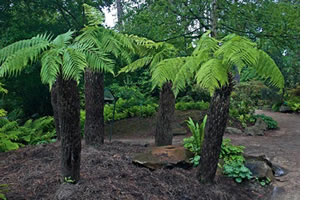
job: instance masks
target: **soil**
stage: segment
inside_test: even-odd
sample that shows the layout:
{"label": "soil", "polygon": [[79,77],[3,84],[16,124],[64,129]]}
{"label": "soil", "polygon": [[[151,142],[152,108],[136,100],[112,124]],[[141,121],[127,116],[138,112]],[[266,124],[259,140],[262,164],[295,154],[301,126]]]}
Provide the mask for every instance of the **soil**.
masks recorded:
{"label": "soil", "polygon": [[[30,146],[13,151],[0,154],[0,184],[8,184],[9,192],[5,193],[9,200],[34,199],[53,199],[63,197],[62,199],[152,199],[156,200],[175,199],[228,199],[244,200],[259,199],[299,199],[299,115],[292,114],[270,113],[264,113],[271,116],[279,122],[280,130],[268,132],[266,136],[256,137],[228,136],[236,144],[246,146],[246,153],[264,154],[274,162],[285,168],[289,173],[275,181],[271,187],[260,187],[257,182],[237,184],[232,179],[217,175],[214,185],[202,185],[195,179],[196,168],[186,170],[178,168],[168,169],[161,169],[153,171],[132,164],[132,158],[135,153],[143,152],[154,143],[153,134],[153,129],[155,121],[154,117],[145,119],[135,118],[119,121],[114,124],[112,142],[107,141],[104,145],[98,148],[82,146],[81,173],[81,181],[75,185],[61,183],[60,166],[60,146],[58,142],[46,145]],[[184,121],[189,116],[197,120],[202,119],[205,113],[200,111],[177,111],[175,121],[186,127]],[[174,137],[174,143],[181,144],[186,135]],[[109,126],[105,133],[109,133]]]}

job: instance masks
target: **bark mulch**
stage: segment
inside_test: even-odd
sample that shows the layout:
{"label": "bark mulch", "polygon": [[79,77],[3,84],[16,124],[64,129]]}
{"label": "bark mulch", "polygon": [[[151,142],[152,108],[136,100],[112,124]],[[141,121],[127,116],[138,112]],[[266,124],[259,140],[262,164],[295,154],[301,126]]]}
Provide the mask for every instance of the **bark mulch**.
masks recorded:
{"label": "bark mulch", "polygon": [[215,184],[211,185],[201,185],[196,179],[195,175],[197,169],[186,170],[178,168],[170,169],[163,169],[152,171],[132,164],[132,158],[135,153],[146,151],[146,147],[139,145],[134,145],[117,142],[108,143],[98,148],[83,146],[82,150],[81,169],[81,179],[79,183],[74,185],[68,184],[62,184],[60,172],[60,145],[57,141],[56,143],[46,145],[30,146],[14,151],[4,153],[0,153],[0,184],[8,184],[10,190],[6,194],[7,198],[14,200],[29,199],[33,200],[40,199],[57,199],[56,197],[64,199],[79,199],[88,200],[101,199],[106,200],[110,199],[149,200],[191,200],[205,199],[220,200],[240,200],[267,199],[270,194],[272,187],[261,187],[255,183],[247,183],[237,184],[230,179],[222,176],[217,176]]}

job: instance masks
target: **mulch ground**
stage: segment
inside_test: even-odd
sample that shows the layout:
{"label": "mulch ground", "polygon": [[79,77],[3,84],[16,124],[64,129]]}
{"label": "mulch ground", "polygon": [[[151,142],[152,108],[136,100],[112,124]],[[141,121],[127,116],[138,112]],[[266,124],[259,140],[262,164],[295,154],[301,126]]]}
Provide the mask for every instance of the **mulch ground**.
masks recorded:
{"label": "mulch ground", "polygon": [[101,199],[106,200],[110,199],[155,200],[191,200],[205,199],[220,200],[242,200],[269,199],[272,187],[262,187],[255,183],[248,183],[237,184],[231,179],[217,175],[215,184],[211,185],[202,185],[195,179],[196,169],[186,170],[178,168],[170,169],[163,169],[152,171],[132,164],[132,157],[136,153],[145,151],[147,147],[117,142],[108,143],[98,148],[83,146],[82,152],[81,169],[81,179],[79,183],[75,185],[67,184],[62,184],[60,172],[60,145],[57,141],[56,143],[46,145],[30,146],[14,151],[4,153],[0,153],[0,184],[9,184],[9,190],[6,194],[7,198],[14,200],[29,199],[33,200],[40,199],[55,199],[67,195],[60,193],[65,193],[71,190],[74,193],[62,199],[82,199],[86,200]]}

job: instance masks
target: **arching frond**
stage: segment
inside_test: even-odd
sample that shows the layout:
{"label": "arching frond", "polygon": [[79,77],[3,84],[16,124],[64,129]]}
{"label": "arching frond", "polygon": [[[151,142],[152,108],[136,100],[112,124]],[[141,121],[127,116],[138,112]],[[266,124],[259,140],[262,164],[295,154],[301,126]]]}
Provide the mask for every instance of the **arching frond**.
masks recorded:
{"label": "arching frond", "polygon": [[124,60],[128,63],[131,62],[131,53],[134,49],[133,45],[131,43],[130,39],[126,39],[126,37],[122,34],[117,33],[113,31],[106,29],[102,27],[86,27],[85,29],[84,27],[82,34],[75,40],[81,43],[86,44],[86,45],[94,47],[105,54],[108,54],[113,56],[117,58],[120,58]]}
{"label": "arching frond", "polygon": [[192,80],[193,80],[195,75],[199,69],[202,62],[197,56],[190,56],[184,58],[185,60],[184,64],[181,67],[176,75],[175,79],[173,83],[173,89],[176,95],[182,90],[186,88],[186,85],[190,84]]}
{"label": "arching frond", "polygon": [[220,41],[216,40],[216,39],[209,36],[211,31],[207,31],[207,32],[203,34],[199,40],[195,49],[192,54],[192,55],[196,56],[202,54],[208,55],[213,53],[214,52],[219,48],[219,45]]}
{"label": "arching frond", "polygon": [[10,55],[5,59],[1,65],[0,70],[0,76],[7,76],[5,75],[11,76],[15,76],[19,74],[28,64],[33,62],[36,61],[42,52],[47,49],[50,43],[48,41],[44,41],[37,44],[22,48],[16,51],[11,55]]}
{"label": "arching frond", "polygon": [[52,42],[52,44],[58,47],[62,47],[66,45],[68,45],[72,42],[74,31],[68,30],[70,31],[68,31],[65,33],[58,35]]}
{"label": "arching frond", "polygon": [[101,25],[104,21],[104,14],[102,13],[97,9],[84,3],[83,5],[85,13],[86,19],[87,17],[88,25],[91,26],[96,26]]}
{"label": "arching frond", "polygon": [[268,54],[261,50],[258,50],[258,57],[256,58],[257,62],[253,65],[250,67],[253,67],[255,69],[256,73],[262,77],[267,79],[270,84],[280,89],[284,88],[284,80],[283,76],[281,72],[273,60]]}
{"label": "arching frond", "polygon": [[177,58],[172,58],[163,60],[157,64],[155,68],[151,71],[152,75],[151,82],[152,80],[153,88],[155,88],[156,86],[161,87],[162,87],[162,85],[169,81],[174,82],[177,74],[181,67],[185,62],[186,59],[183,57],[175,57]]}
{"label": "arching frond", "polygon": [[23,49],[26,48],[32,47],[38,45],[42,43],[46,44],[50,43],[51,39],[51,35],[44,33],[46,34],[40,34],[30,39],[24,40],[19,41],[0,49],[0,64],[7,58],[10,56]]}
{"label": "arching frond", "polygon": [[201,86],[209,90],[209,91],[212,95],[216,89],[221,87],[228,83],[228,70],[227,65],[223,65],[222,61],[218,59],[214,58],[202,64],[201,68],[199,70],[196,75],[197,83]]}
{"label": "arching frond", "polygon": [[49,84],[50,88],[51,88],[53,84],[56,80],[59,74],[60,67],[62,64],[61,55],[60,57],[61,50],[57,49],[51,49],[43,54],[41,61],[41,63],[42,65],[40,74],[41,78],[43,84]]}
{"label": "arching frond", "polygon": [[135,71],[145,66],[149,65],[152,60],[152,59],[153,58],[148,56],[144,57],[133,62],[119,70],[118,74],[126,72],[124,73],[126,73]]}
{"label": "arching frond", "polygon": [[228,35],[231,36],[224,39],[227,41],[223,43],[223,44],[214,54],[215,57],[220,58],[223,60],[223,64],[228,65],[230,69],[232,66],[236,66],[238,69],[240,73],[242,69],[242,68],[246,66],[254,64],[256,61],[256,57],[257,52],[256,48],[256,44],[245,38],[239,36],[233,35],[232,36]]}
{"label": "arching frond", "polygon": [[93,51],[93,52],[89,50],[89,51],[84,52],[86,53],[86,60],[88,64],[88,68],[89,66],[93,71],[100,72],[108,72],[114,75],[114,70],[115,62],[111,59],[108,58],[108,55],[99,51]]}
{"label": "arching frond", "polygon": [[77,81],[78,83],[84,70],[87,65],[86,58],[85,54],[73,48],[69,47],[65,49],[63,56],[63,60],[62,71],[61,69],[62,76],[65,80],[69,80],[72,79]]}

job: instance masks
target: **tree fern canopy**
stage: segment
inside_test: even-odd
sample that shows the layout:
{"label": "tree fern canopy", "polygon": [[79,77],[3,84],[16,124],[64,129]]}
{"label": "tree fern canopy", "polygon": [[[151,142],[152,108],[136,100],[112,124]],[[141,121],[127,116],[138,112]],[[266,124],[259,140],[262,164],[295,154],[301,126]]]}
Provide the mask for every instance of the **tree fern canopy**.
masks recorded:
{"label": "tree fern canopy", "polygon": [[72,39],[75,32],[70,30],[67,32],[59,35],[52,40],[50,35],[45,34],[41,34],[27,40],[23,40],[12,44],[0,50],[1,67],[0,68],[0,75],[3,76],[7,75],[12,76],[16,76],[29,64],[33,62],[40,61],[42,65],[41,72],[41,76],[42,82],[50,85],[50,88],[60,74],[65,80],[73,79],[79,82],[85,67],[89,66],[96,71],[112,71],[110,67],[115,65],[112,60],[108,58],[107,54],[102,51],[94,45],[91,40],[85,40],[82,42]]}
{"label": "tree fern canopy", "polygon": [[170,81],[170,82],[174,83],[176,76],[181,68],[184,64],[186,60],[186,58],[184,57],[175,57],[177,58],[173,58],[165,59],[160,62],[156,65],[156,67],[151,70],[152,75],[152,79],[151,80],[154,88],[157,86],[161,88],[165,83]]}
{"label": "tree fern canopy", "polygon": [[[193,53],[193,56],[197,59],[192,67],[197,70],[196,79],[200,86],[207,88],[212,95],[216,88],[220,88],[228,82],[228,72],[232,71],[233,67],[237,67],[239,73],[243,67],[247,66],[255,69],[258,75],[262,76],[268,80],[270,84],[281,89],[284,87],[284,79],[280,71],[275,63],[269,55],[261,50],[257,49],[257,45],[246,38],[233,34],[229,35],[218,41],[208,36],[209,32],[207,32],[200,39],[196,48]],[[182,86],[184,89],[184,80]]]}

